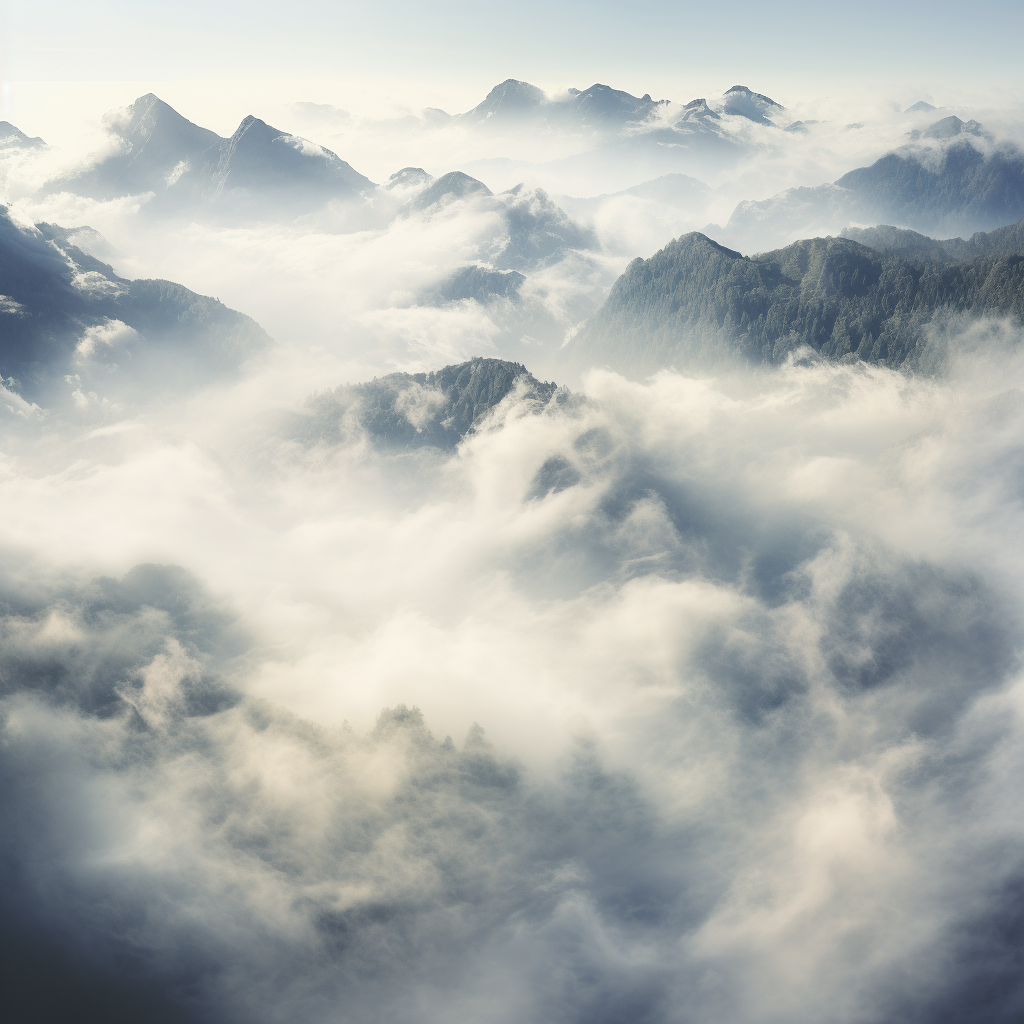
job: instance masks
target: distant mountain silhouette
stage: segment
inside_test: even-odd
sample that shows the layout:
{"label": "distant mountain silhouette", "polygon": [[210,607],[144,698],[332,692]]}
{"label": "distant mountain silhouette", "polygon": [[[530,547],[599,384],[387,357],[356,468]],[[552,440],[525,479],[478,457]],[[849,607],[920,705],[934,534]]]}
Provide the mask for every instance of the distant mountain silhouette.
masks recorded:
{"label": "distant mountain silhouette", "polygon": [[911,230],[884,225],[867,228],[847,228],[843,235],[882,253],[934,261],[963,261],[983,257],[1000,257],[1024,255],[1024,220],[989,232],[977,232],[967,239],[958,237],[942,240],[937,240]]}
{"label": "distant mountain silhouette", "polygon": [[138,98],[127,110],[107,116],[107,127],[121,142],[120,150],[81,174],[51,183],[50,190],[66,190],[101,200],[153,192],[147,211],[169,214],[205,210],[226,215],[271,218],[313,210],[334,199],[352,199],[373,184],[331,151],[270,126],[253,116],[246,117],[229,140],[190,122],[152,93]]}
{"label": "distant mountain silhouette", "polygon": [[998,246],[970,260],[937,262],[881,253],[849,238],[804,239],[782,249],[748,258],[696,232],[678,238],[648,260],[636,259],[614,285],[606,303],[575,337],[569,353],[577,364],[606,364],[636,377],[667,367],[709,366],[731,361],[775,364],[805,345],[829,358],[857,358],[893,366],[913,365],[925,343],[924,326],[940,313],[992,314],[1024,319],[1024,257]]}
{"label": "distant mountain silhouette", "polygon": [[30,230],[20,228],[11,219],[5,206],[0,211],[0,376],[17,380],[19,393],[33,401],[47,402],[73,389],[65,385],[65,376],[74,376],[85,386],[118,386],[128,380],[159,390],[167,385],[201,383],[233,373],[241,363],[269,343],[269,338],[252,319],[175,283],[157,280],[127,280],[74,244],[75,231],[43,223]]}
{"label": "distant mountain silhouette", "polygon": [[405,167],[391,175],[388,180],[380,187],[388,191],[423,188],[432,184],[435,179],[422,168],[414,167]]}
{"label": "distant mountain silhouette", "polygon": [[435,180],[416,196],[411,205],[412,209],[420,211],[447,205],[452,202],[474,196],[493,196],[491,190],[482,182],[460,171],[453,171],[445,174]]}
{"label": "distant mountain silhouette", "polygon": [[422,299],[424,305],[443,305],[449,302],[471,299],[483,304],[502,298],[518,300],[519,290],[526,279],[523,275],[515,271],[500,271],[477,265],[471,265],[454,272],[439,285],[425,293]]}
{"label": "distant mountain silhouette", "polygon": [[510,79],[494,87],[480,104],[455,119],[455,123],[470,126],[486,126],[496,128],[511,128],[542,124],[554,129],[573,132],[602,130],[616,132],[628,123],[645,120],[660,104],[648,95],[639,98],[597,82],[586,90],[570,89],[564,98],[549,100],[543,91],[528,83]]}
{"label": "distant mountain silhouette", "polygon": [[730,88],[722,97],[724,113],[737,114],[758,123],[771,123],[771,116],[778,112],[782,112],[785,108],[774,100],[762,94],[754,92],[745,86],[737,85]]}
{"label": "distant mountain silhouette", "polygon": [[43,148],[47,145],[40,137],[31,138],[8,121],[0,121],[0,151],[19,149],[36,149]]}
{"label": "distant mountain silhouette", "polygon": [[790,189],[767,200],[739,203],[726,225],[724,235],[731,242],[753,250],[800,233],[836,233],[852,223],[892,223],[930,234],[951,234],[993,229],[1024,218],[1024,153],[1012,145],[990,146],[979,143],[985,130],[976,123],[949,117],[937,122],[921,135],[939,146],[924,150],[912,144],[885,155],[870,166],[851,171],[832,184]]}

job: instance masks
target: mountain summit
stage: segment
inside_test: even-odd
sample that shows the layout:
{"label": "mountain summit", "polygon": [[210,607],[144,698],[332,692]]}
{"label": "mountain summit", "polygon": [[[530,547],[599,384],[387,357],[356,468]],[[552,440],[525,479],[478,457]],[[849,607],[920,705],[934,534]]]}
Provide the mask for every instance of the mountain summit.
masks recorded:
{"label": "mountain summit", "polygon": [[265,219],[311,211],[334,199],[349,200],[374,184],[329,150],[276,128],[251,115],[245,118],[229,140],[193,123],[152,93],[137,98],[128,108],[106,115],[105,126],[121,143],[118,151],[76,177],[55,182],[56,187],[99,199],[153,193],[146,207],[150,212],[183,213],[210,206],[225,216],[247,215]]}

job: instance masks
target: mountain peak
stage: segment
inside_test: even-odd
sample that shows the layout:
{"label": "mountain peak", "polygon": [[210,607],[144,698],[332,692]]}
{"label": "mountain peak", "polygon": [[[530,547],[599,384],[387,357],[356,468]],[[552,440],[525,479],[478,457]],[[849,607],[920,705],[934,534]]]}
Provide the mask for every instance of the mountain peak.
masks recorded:
{"label": "mountain peak", "polygon": [[0,151],[12,149],[31,149],[45,147],[45,142],[39,137],[30,137],[8,121],[0,121]]}
{"label": "mountain peak", "polygon": [[445,204],[475,195],[492,196],[492,192],[485,184],[461,171],[451,171],[440,177],[418,195],[412,204],[414,209],[423,210],[436,204]]}
{"label": "mountain peak", "polygon": [[508,79],[492,88],[483,101],[476,107],[461,116],[462,119],[480,122],[492,119],[504,120],[520,118],[546,101],[546,95],[542,90],[528,83],[512,79]]}
{"label": "mountain peak", "polygon": [[754,92],[744,85],[735,85],[723,94],[723,107],[725,112],[729,114],[736,114],[758,123],[770,123],[767,114],[786,109],[781,104],[766,95]]}
{"label": "mountain peak", "polygon": [[691,101],[684,106],[682,114],[679,119],[680,122],[694,121],[702,119],[712,119],[719,120],[720,116],[710,108],[705,98],[698,98]]}
{"label": "mountain peak", "polygon": [[259,128],[269,129],[276,134],[284,134],[275,129],[270,128],[265,122],[253,115],[247,115],[240,123],[233,136],[237,137],[254,127]]}

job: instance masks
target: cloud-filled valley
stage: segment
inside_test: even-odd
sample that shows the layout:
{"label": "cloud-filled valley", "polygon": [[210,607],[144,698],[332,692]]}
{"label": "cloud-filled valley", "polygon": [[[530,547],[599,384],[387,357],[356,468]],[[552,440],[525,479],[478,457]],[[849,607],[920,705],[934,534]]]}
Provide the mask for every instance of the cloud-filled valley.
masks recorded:
{"label": "cloud-filled valley", "polygon": [[553,95],[511,79],[463,114],[433,110],[386,122],[295,97],[225,136],[147,94],[106,119],[102,148],[64,149],[26,123],[0,131],[0,489],[0,702],[2,933],[9,1020],[408,1024],[433,1021],[694,1024],[983,1024],[1020,1019],[1022,887],[1024,352],[1024,163],[1013,109],[909,108],[857,99],[784,104],[743,86],[690,103],[596,86]]}

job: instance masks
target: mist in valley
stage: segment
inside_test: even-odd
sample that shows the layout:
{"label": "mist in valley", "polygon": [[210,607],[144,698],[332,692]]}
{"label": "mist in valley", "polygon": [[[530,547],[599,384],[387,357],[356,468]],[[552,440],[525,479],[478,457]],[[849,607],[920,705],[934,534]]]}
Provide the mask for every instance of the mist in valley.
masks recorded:
{"label": "mist in valley", "polygon": [[467,110],[364,114],[296,94],[230,128],[146,93],[37,146],[31,123],[2,139],[0,478],[0,700],[2,936],[11,1021],[559,1022],[928,1024],[1015,1021],[1021,1016],[1022,524],[1024,178],[1018,106],[998,95],[946,107],[911,96],[772,97],[744,87],[667,100],[605,88],[547,91],[510,79]]}

